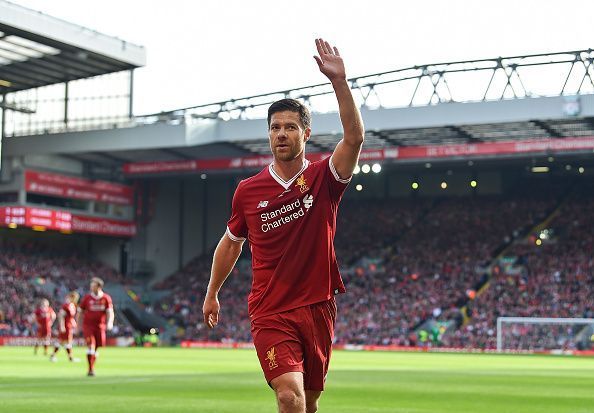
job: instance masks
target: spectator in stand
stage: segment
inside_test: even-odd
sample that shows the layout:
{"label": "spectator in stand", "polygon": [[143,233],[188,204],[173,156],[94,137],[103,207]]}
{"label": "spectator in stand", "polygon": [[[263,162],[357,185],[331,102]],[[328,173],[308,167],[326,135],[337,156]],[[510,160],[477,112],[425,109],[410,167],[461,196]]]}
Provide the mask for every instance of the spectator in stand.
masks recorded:
{"label": "spectator in stand", "polygon": [[[89,274],[102,274],[105,279],[112,283],[122,282],[124,278],[121,274],[104,264],[87,258],[83,254],[77,253],[71,249],[62,249],[33,242],[15,243],[4,239],[0,246],[0,311],[3,315],[4,321],[0,323],[0,335],[7,336],[32,336],[35,332],[33,320],[30,316],[34,311],[36,302],[41,299],[48,299],[52,305],[59,305],[66,292],[71,290],[84,292]],[[121,332],[131,335],[133,330],[127,325],[114,326]],[[48,292],[43,286],[51,281],[54,285],[53,291]]]}
{"label": "spectator in stand", "polygon": [[[433,316],[444,318],[454,315],[453,307],[466,301],[466,291],[473,288],[484,274],[484,267],[493,257],[495,250],[513,239],[522,229],[542,220],[555,204],[555,198],[539,198],[529,194],[511,199],[501,197],[466,199],[345,202],[338,219],[342,220],[336,238],[337,255],[348,292],[337,299],[340,312],[335,331],[337,343],[395,345],[409,345],[416,339],[413,332],[422,321]],[[208,254],[194,260],[187,266],[163,282],[159,288],[171,289],[171,293],[155,310],[180,327],[177,338],[207,341],[250,341],[249,323],[245,322],[244,300],[249,290],[250,270],[246,258],[236,266],[235,274],[229,277],[221,299],[229,304],[221,315],[228,321],[220,324],[221,329],[207,330],[202,327],[200,313],[196,309],[202,299],[202,290],[208,279],[211,262]],[[368,220],[354,219],[363,215],[375,217]]]}
{"label": "spectator in stand", "polygon": [[[470,348],[496,348],[496,328],[497,318],[503,316],[526,317],[564,317],[571,318],[592,317],[594,307],[594,242],[594,216],[592,212],[594,205],[594,187],[582,188],[563,205],[550,223],[552,239],[536,241],[540,234],[535,234],[506,251],[505,256],[517,257],[515,268],[520,270],[513,273],[501,272],[493,276],[489,288],[472,303],[473,319],[449,339],[449,345]],[[536,350],[555,348],[574,347],[574,342],[556,342],[555,337],[569,336],[551,328],[527,328],[523,331],[513,330],[505,341],[510,348]]]}
{"label": "spectator in stand", "polygon": [[[335,329],[337,343],[414,345],[417,341],[415,330],[424,320],[431,318],[446,320],[460,318],[458,307],[468,300],[467,291],[473,291],[498,249],[545,218],[561,200],[563,191],[554,186],[523,186],[520,191],[507,196],[428,200],[419,199],[372,201],[345,201],[341,210],[335,244],[347,292],[337,298],[340,316]],[[550,223],[552,238],[537,246],[534,241],[514,242],[504,255],[518,257],[516,268],[520,270],[518,275],[494,272],[487,288],[470,301],[471,321],[441,338],[446,346],[476,348],[496,348],[496,321],[498,316],[594,317],[594,229],[594,186],[577,187],[576,195],[569,197]],[[88,273],[103,274],[110,283],[122,281],[122,276],[109,268],[66,251],[58,252],[30,243],[22,245],[6,244],[0,248],[0,310],[5,320],[0,322],[0,335],[32,335],[33,328],[27,316],[33,311],[33,300],[45,297],[56,303],[57,295],[84,285]],[[154,312],[167,318],[176,328],[176,339],[226,342],[251,341],[245,298],[249,292],[251,280],[249,257],[246,252],[228,279],[220,297],[226,304],[222,317],[226,320],[213,330],[204,329],[200,307],[210,272],[211,254],[199,257],[160,284],[159,288],[170,290],[170,294],[153,306]],[[524,348],[543,348],[554,344],[569,348],[575,344],[565,339],[559,344],[554,337],[567,337],[569,333],[538,329],[517,328],[510,331],[509,344]],[[46,280],[55,283],[54,295],[48,297],[40,283]],[[374,219],[359,220],[360,215]]]}

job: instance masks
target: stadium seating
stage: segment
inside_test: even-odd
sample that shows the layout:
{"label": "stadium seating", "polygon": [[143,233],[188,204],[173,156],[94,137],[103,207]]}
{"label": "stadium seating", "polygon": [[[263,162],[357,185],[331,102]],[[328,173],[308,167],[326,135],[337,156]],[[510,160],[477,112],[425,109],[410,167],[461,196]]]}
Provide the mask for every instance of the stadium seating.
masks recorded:
{"label": "stadium seating", "polygon": [[[32,242],[24,243],[13,243],[5,240],[0,247],[0,312],[0,335],[33,335],[35,330],[34,321],[31,317],[39,298],[48,298],[52,307],[57,311],[68,291],[77,290],[83,296],[88,290],[88,282],[91,276],[99,276],[107,282],[120,282],[124,279],[122,275],[113,269],[101,263],[87,258],[82,254],[56,245],[50,246],[44,244]],[[117,317],[114,329],[114,335],[122,332],[131,333],[130,327]]]}
{"label": "stadium seating", "polygon": [[[448,339],[448,344],[456,347],[481,348],[496,348],[496,319],[501,316],[528,317],[594,317],[594,237],[593,192],[591,186],[580,189],[578,196],[571,197],[558,211],[547,227],[552,229],[552,240],[543,239],[540,246],[535,244],[537,236],[516,245],[504,253],[506,256],[517,257],[516,266],[520,271],[511,275],[503,269],[493,276],[490,286],[470,305],[472,320]],[[508,343],[512,348],[529,349],[538,349],[545,348],[550,336],[542,335],[535,340],[533,336],[530,341],[522,342],[522,336],[518,336],[516,343]]]}
{"label": "stadium seating", "polygon": [[[348,293],[337,298],[339,314],[336,330],[336,342],[341,343],[364,344],[392,344],[407,345],[414,342],[414,328],[427,318],[436,317],[440,318],[449,317],[468,300],[467,291],[472,288],[485,276],[483,270],[500,250],[548,215],[559,202],[559,192],[542,196],[530,191],[503,197],[458,198],[427,200],[345,202],[340,212],[336,243],[337,251]],[[201,306],[210,271],[211,254],[194,260],[182,270],[163,282],[159,287],[172,289],[172,293],[160,306],[161,313],[179,326],[178,338],[221,341],[250,341],[246,302],[250,284],[249,256],[240,261],[222,289],[220,299],[222,306],[221,322],[216,330],[208,330],[202,326]],[[361,220],[360,216],[373,216],[374,220]]]}
{"label": "stadium seating", "polygon": [[349,293],[339,298],[340,316],[337,325],[337,342],[360,344],[410,344],[412,330],[426,318],[447,315],[450,309],[466,301],[466,291],[474,286],[482,277],[481,269],[488,264],[497,248],[509,241],[533,220],[543,219],[553,203],[544,201],[539,202],[528,199],[477,198],[473,199],[448,199],[437,202],[420,221],[413,225],[396,240],[377,255],[371,257],[381,262],[381,269],[376,269],[377,265],[358,265],[353,272],[346,269],[344,276]]}
{"label": "stadium seating", "polygon": [[[466,323],[444,335],[441,344],[454,347],[495,348],[497,316],[523,316],[594,317],[594,247],[593,188],[581,187],[568,196],[563,188],[547,183],[543,186],[534,185],[502,196],[366,201],[345,200],[339,214],[336,248],[348,293],[337,297],[339,315],[336,327],[336,343],[343,344],[411,345],[417,343],[416,328],[427,319],[447,320],[456,318],[460,308],[466,305],[468,318]],[[219,294],[222,306],[221,321],[216,329],[210,330],[203,325],[201,308],[210,273],[212,253],[197,257],[180,270],[160,283],[157,288],[171,292],[164,299],[148,306],[148,310],[164,317],[177,328],[175,339],[234,342],[251,340],[247,309],[247,296],[252,282],[249,249],[245,248],[244,253]],[[63,252],[49,251],[33,244],[20,246],[5,244],[0,261],[0,286],[5,293],[0,298],[0,325],[6,326],[0,334],[32,332],[28,316],[32,310],[33,298],[47,294],[40,283],[52,281],[55,285],[52,298],[61,297],[70,288],[85,288],[89,274],[100,274],[109,282],[123,281],[120,274],[98,263]],[[550,237],[539,246],[534,243],[539,233],[528,236],[533,227],[544,222],[538,229],[548,228]],[[511,257],[516,260],[512,271],[492,260],[499,256]],[[515,343],[519,346],[537,347],[552,337],[544,336],[535,343]],[[468,292],[486,284],[476,297]],[[365,215],[374,219],[359,219]]]}

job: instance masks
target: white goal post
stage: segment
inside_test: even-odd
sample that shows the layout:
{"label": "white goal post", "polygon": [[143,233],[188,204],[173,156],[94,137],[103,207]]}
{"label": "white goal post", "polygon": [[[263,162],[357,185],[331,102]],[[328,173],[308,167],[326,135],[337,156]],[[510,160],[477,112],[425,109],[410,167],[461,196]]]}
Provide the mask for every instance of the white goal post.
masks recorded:
{"label": "white goal post", "polygon": [[526,317],[497,317],[497,351],[514,350],[536,350],[536,351],[577,349],[592,348],[594,341],[594,318],[548,318]]}

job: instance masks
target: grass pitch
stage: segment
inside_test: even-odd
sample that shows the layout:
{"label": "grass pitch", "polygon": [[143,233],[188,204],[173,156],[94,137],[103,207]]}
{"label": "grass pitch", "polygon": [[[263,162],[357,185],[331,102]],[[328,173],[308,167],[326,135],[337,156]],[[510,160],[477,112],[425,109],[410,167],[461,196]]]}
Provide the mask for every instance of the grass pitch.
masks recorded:
{"label": "grass pitch", "polygon": [[[273,393],[265,383],[254,352],[249,350],[220,350],[117,348],[102,349],[96,368],[97,377],[87,378],[83,348],[75,349],[75,355],[82,359],[80,364],[68,363],[62,351],[58,363],[50,363],[46,357],[34,356],[31,348],[0,347],[0,413],[83,411],[87,413],[135,412],[150,413],[190,412],[211,413],[274,413],[276,409]],[[382,413],[386,412],[435,413],[537,413],[594,413],[594,358],[573,358],[545,356],[392,353],[336,351],[334,355],[325,393],[320,402],[320,413]]]}

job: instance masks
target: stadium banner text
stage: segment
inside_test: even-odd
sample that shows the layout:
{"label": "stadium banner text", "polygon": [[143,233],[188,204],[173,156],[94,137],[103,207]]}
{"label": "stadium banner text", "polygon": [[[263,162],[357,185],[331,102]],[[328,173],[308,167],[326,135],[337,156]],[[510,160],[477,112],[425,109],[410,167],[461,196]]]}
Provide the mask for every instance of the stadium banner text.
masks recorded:
{"label": "stadium banner text", "polygon": [[[33,346],[39,342],[39,339],[35,337],[9,336],[0,336],[0,346],[9,346],[24,347]],[[134,341],[133,337],[121,336],[123,337],[108,337],[106,340],[106,346],[123,347],[129,347],[133,345]],[[81,338],[75,338],[72,343],[78,347],[86,347],[85,339]]]}
{"label": "stadium banner text", "polygon": [[119,221],[110,219],[88,216],[78,215],[68,212],[43,208],[20,206],[4,206],[0,208],[0,226],[15,228],[19,226],[42,230],[53,230],[68,233],[74,232],[79,233],[87,233],[123,237],[133,237],[136,233],[136,224],[131,221]]}
{"label": "stadium banner text", "polygon": [[131,186],[124,185],[106,181],[94,181],[82,178],[45,172],[41,172],[30,170],[26,170],[24,176],[25,176],[24,185],[26,192],[62,198],[76,199],[123,205],[133,205],[134,191]]}
{"label": "stadium banner text", "polygon": [[[412,146],[365,150],[361,152],[360,161],[388,161],[438,159],[490,156],[517,154],[548,153],[557,153],[590,150],[594,149],[594,137],[581,137],[577,138],[557,138],[491,142],[464,144],[440,145]],[[195,172],[213,170],[225,170],[263,168],[272,162],[272,155],[255,156],[213,159],[203,159],[176,161],[165,161],[130,163],[124,164],[123,168],[124,174],[131,175],[157,174],[179,172]],[[331,152],[308,153],[306,157],[312,162],[324,159],[331,155]]]}

